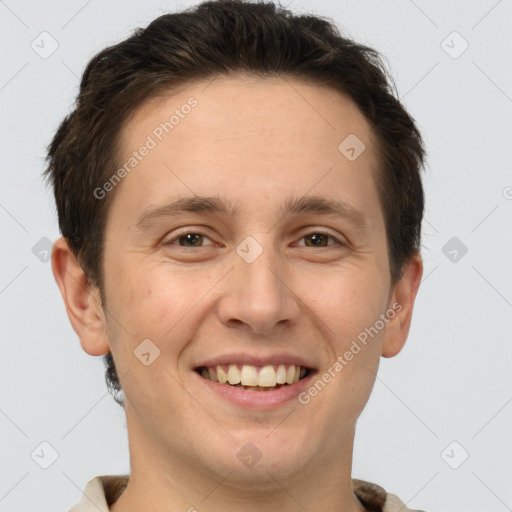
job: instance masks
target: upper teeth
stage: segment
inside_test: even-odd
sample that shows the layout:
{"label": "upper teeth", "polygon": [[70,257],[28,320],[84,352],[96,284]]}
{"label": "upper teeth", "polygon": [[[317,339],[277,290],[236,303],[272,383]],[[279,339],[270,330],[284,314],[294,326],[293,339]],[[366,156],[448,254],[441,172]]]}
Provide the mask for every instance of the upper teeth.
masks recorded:
{"label": "upper teeth", "polygon": [[234,385],[239,384],[246,386],[274,387],[278,384],[292,384],[299,381],[306,374],[306,368],[294,365],[287,366],[283,364],[277,365],[267,365],[262,367],[258,367],[250,365],[240,365],[231,364],[226,366],[220,365],[213,367],[204,367],[201,373],[203,377],[216,382],[227,383]]}

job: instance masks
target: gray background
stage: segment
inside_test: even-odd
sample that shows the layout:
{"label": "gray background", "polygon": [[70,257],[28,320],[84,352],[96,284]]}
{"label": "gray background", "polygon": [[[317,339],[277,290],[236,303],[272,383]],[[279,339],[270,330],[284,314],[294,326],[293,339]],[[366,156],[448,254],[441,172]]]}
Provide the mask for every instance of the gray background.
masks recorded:
{"label": "gray background", "polygon": [[[511,39],[512,7],[511,0],[453,1],[293,1],[282,3],[297,12],[308,11],[333,18],[349,35],[381,51],[387,58],[402,99],[423,131],[429,155],[424,181],[427,198],[423,245],[425,271],[407,344],[397,358],[383,359],[372,396],[358,423],[352,476],[378,483],[412,507],[432,511],[503,511],[512,509],[512,442],[512,386],[510,328],[512,317],[512,189],[510,124],[512,109]],[[87,481],[96,475],[125,473],[129,468],[124,413],[105,390],[103,361],[84,353],[70,325],[48,261],[44,263],[45,247],[59,236],[53,199],[41,180],[46,145],[73,102],[84,65],[99,50],[122,39],[163,12],[184,8],[198,2],[76,0],[65,2],[0,1],[1,63],[0,71],[1,153],[0,221],[2,240],[0,283],[0,313],[2,321],[0,411],[0,511],[65,510],[78,500]],[[39,466],[52,463],[52,449],[41,442],[48,442],[59,456],[46,470]],[[59,46],[50,56],[43,54],[51,50],[54,39]]]}

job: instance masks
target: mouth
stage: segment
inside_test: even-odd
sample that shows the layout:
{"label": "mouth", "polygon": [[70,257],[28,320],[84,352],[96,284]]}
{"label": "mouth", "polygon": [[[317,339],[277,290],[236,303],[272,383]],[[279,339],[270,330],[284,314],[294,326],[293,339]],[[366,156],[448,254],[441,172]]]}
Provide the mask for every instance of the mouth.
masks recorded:
{"label": "mouth", "polygon": [[279,389],[283,387],[288,387],[308,377],[313,370],[309,368],[292,364],[277,364],[260,366],[232,364],[225,365],[201,366],[194,369],[203,378],[213,382],[248,391],[265,392]]}

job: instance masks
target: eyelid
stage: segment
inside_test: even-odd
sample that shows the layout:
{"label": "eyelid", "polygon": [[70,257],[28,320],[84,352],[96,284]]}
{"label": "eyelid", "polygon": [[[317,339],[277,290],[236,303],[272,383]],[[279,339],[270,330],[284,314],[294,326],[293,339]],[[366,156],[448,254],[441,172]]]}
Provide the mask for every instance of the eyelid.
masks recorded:
{"label": "eyelid", "polygon": [[[327,228],[320,227],[309,226],[305,228],[308,231],[303,231],[299,239],[300,240],[309,235],[316,234],[321,234],[327,236],[335,241],[335,243],[322,248],[333,247],[337,245],[344,247],[348,245],[347,240],[343,237],[332,231]],[[205,234],[202,227],[197,229],[193,227],[186,227],[173,234],[173,237],[168,239],[161,244],[164,245],[176,245],[179,247],[186,249],[197,249],[207,246],[193,247],[189,248],[172,243],[181,237],[191,234],[199,235],[212,241],[213,243],[209,246],[215,245],[214,241],[211,237]]]}
{"label": "eyelid", "polygon": [[175,240],[179,238],[187,235],[188,234],[193,234],[202,236],[205,238],[207,238],[213,242],[213,244],[209,245],[214,247],[215,243],[211,237],[205,234],[203,227],[199,228],[189,227],[185,227],[172,234],[172,238],[164,238],[162,245],[166,246],[167,245],[175,245],[184,249],[188,249],[201,248],[199,247],[191,247],[189,248],[171,243],[177,241]]}
{"label": "eyelid", "polygon": [[321,234],[329,237],[334,240],[335,240],[336,244],[329,245],[326,247],[332,247],[337,245],[346,247],[349,243],[343,237],[332,231],[327,228],[319,227],[308,227],[306,231],[301,234],[300,239],[302,239],[306,236],[313,234]]}

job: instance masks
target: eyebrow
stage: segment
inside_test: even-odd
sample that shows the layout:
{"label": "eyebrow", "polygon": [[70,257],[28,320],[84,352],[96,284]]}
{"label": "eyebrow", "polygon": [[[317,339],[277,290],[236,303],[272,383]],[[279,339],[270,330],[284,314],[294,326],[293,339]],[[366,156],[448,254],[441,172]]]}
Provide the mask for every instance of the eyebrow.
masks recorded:
{"label": "eyebrow", "polygon": [[[135,223],[137,229],[144,230],[148,228],[154,223],[164,218],[178,216],[187,213],[197,213],[220,214],[234,217],[238,215],[240,211],[239,205],[219,196],[188,196],[179,198],[165,205],[153,207],[144,210]],[[281,218],[288,214],[296,214],[314,213],[345,218],[361,230],[367,230],[370,226],[367,218],[361,211],[344,201],[311,195],[298,198],[290,197],[285,200],[280,209],[279,214]]]}

